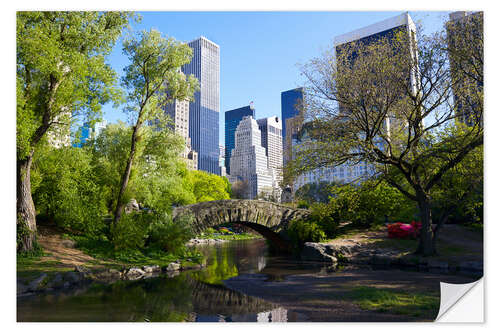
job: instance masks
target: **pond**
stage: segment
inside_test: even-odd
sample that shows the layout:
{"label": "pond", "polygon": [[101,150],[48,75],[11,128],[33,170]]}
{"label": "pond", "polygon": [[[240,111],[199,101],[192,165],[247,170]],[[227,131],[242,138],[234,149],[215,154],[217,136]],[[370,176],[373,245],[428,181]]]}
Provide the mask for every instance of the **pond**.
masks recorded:
{"label": "pond", "polygon": [[199,271],[185,271],[174,277],[163,276],[137,281],[121,281],[108,285],[96,284],[77,290],[19,298],[17,302],[17,321],[96,322],[133,321],[169,322],[186,321],[210,322],[239,321],[304,321],[302,316],[277,304],[231,290],[224,286],[223,281],[244,274],[265,273],[268,280],[279,281],[288,275],[319,271],[320,267],[302,264],[289,258],[270,255],[264,240],[232,241],[215,245],[198,246],[199,250],[205,255],[207,267]]}

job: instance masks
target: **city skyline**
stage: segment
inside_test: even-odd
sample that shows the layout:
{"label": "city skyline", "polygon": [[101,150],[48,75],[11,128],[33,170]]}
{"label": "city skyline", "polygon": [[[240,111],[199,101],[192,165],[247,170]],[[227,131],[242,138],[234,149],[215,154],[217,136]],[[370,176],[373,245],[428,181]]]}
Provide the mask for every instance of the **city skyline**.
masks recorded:
{"label": "city skyline", "polygon": [[[131,24],[134,31],[153,28],[157,29],[165,35],[181,41],[188,42],[203,36],[220,46],[220,111],[231,110],[254,101],[255,108],[259,109],[259,117],[269,117],[281,114],[281,92],[302,86],[304,82],[300,75],[298,64],[303,64],[321,53],[324,49],[333,47],[333,37],[366,26],[402,13],[400,10],[389,12],[153,12],[139,13],[143,16],[142,23]],[[421,19],[425,29],[430,32],[439,29],[447,18],[449,12],[409,12],[416,21]],[[127,58],[121,54],[121,40],[115,47],[110,57],[111,65],[120,76],[127,63]],[[128,116],[119,109],[114,109],[112,105],[108,104],[103,107],[103,118],[112,123],[118,120],[126,121]],[[219,125],[219,144],[225,145],[225,133],[223,125]],[[219,124],[224,124],[224,112],[219,112]]]}

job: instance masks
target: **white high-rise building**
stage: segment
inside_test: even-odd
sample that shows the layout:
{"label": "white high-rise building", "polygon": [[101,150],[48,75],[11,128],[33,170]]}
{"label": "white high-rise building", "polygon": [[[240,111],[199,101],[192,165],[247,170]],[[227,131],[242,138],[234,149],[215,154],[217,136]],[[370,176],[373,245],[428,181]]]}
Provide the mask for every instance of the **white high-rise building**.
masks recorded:
{"label": "white high-rise building", "polygon": [[230,164],[231,173],[230,178],[231,183],[238,181],[244,181],[248,182],[248,190],[246,196],[249,199],[254,199],[260,194],[272,195],[273,189],[273,185],[276,181],[273,176],[274,172],[268,166],[268,159],[266,155],[266,149],[262,146],[261,139],[261,132],[256,120],[249,116],[247,116],[242,119],[237,127],[235,134],[235,147],[232,151],[231,155]]}
{"label": "white high-rise building", "polygon": [[198,164],[198,156],[197,152],[192,149],[191,144],[191,139],[189,136],[189,100],[175,100],[174,102],[167,105],[166,109],[166,113],[169,115],[173,122],[172,126],[176,134],[180,135],[184,138],[185,144],[185,148],[181,154],[182,157],[186,162],[188,169],[193,170],[197,170]]}
{"label": "white high-rise building", "polygon": [[261,132],[261,145],[265,148],[268,161],[268,167],[273,173],[273,194],[276,198],[281,196],[280,183],[282,181],[283,161],[283,149],[282,124],[281,119],[276,116],[265,118],[257,120],[257,123]]}

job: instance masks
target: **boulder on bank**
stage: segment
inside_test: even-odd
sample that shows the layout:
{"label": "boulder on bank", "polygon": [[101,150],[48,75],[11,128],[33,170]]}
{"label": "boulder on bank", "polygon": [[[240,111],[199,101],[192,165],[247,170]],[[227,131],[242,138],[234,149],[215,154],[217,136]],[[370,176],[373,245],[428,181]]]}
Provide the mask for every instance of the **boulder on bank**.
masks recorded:
{"label": "boulder on bank", "polygon": [[133,280],[138,279],[142,277],[147,273],[141,269],[136,267],[133,267],[126,271],[125,275],[128,279]]}
{"label": "boulder on bank", "polygon": [[169,264],[166,268],[166,270],[167,272],[172,271],[176,271],[180,270],[181,266],[179,263],[177,263],[173,262]]}
{"label": "boulder on bank", "polygon": [[311,261],[327,262],[332,263],[337,263],[337,259],[333,250],[328,244],[317,243],[311,242],[306,242],[300,254],[302,260]]}

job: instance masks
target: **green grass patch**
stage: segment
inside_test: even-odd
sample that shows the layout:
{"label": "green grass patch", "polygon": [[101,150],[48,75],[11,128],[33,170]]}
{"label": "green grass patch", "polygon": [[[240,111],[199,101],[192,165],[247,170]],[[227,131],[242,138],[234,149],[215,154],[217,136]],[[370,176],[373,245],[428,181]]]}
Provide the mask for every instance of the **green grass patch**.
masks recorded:
{"label": "green grass patch", "polygon": [[437,314],[440,304],[440,299],[439,295],[431,294],[411,293],[364,286],[360,286],[349,291],[346,297],[359,305],[362,309],[383,312],[420,317],[424,316],[433,317]]}
{"label": "green grass patch", "polygon": [[39,257],[32,257],[30,258],[19,256],[18,255],[16,263],[17,273],[17,277],[21,279],[25,279],[29,280],[38,277],[40,274],[45,273],[49,275],[49,276],[57,273],[58,272],[73,270],[72,268],[64,267],[61,262],[57,261],[41,261]]}
{"label": "green grass patch", "polygon": [[177,254],[169,253],[156,249],[145,249],[141,250],[137,249],[132,249],[116,250],[113,244],[105,238],[91,238],[83,236],[73,236],[71,238],[77,242],[77,248],[89,255],[97,259],[104,260],[112,260],[119,266],[150,265],[155,265],[164,266],[179,259],[181,262],[190,260],[191,262],[200,263],[202,258],[201,254],[197,251],[188,249]]}

